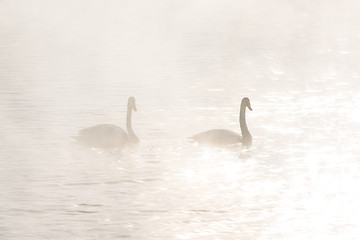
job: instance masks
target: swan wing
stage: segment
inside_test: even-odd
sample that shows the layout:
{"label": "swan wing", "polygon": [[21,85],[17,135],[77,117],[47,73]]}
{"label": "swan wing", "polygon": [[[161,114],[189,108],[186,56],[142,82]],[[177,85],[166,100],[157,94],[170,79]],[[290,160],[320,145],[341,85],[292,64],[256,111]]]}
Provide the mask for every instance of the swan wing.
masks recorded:
{"label": "swan wing", "polygon": [[195,135],[192,137],[196,142],[204,144],[221,145],[226,145],[235,144],[241,142],[241,136],[237,133],[233,131],[224,129],[212,129],[214,130],[209,130]]}
{"label": "swan wing", "polygon": [[121,128],[115,125],[109,124],[100,124],[95,126],[83,129],[79,131],[79,136],[75,138],[84,144],[89,145],[95,147],[120,147],[123,145],[125,145],[128,140],[128,134]]}

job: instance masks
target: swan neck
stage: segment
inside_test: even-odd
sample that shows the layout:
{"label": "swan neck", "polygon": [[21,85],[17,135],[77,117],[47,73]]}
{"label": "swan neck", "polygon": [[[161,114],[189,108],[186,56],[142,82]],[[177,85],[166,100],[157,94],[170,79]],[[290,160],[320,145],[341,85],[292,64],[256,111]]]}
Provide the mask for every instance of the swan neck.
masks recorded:
{"label": "swan neck", "polygon": [[241,104],[240,112],[240,116],[239,119],[241,131],[243,138],[248,137],[246,136],[251,136],[250,132],[249,131],[247,126],[245,112],[246,114],[246,108],[245,104]]}
{"label": "swan neck", "polygon": [[127,131],[131,139],[137,139],[137,138],[132,128],[132,107],[128,105],[127,110],[127,114],[126,125]]}

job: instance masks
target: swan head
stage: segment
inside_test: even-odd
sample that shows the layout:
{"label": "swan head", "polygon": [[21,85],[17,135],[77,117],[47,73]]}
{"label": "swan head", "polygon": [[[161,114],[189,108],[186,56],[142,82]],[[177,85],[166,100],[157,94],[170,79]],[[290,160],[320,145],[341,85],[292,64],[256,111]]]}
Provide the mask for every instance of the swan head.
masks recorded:
{"label": "swan head", "polygon": [[128,103],[128,108],[131,109],[135,111],[137,111],[135,100],[135,98],[131,96],[130,98],[129,96]]}
{"label": "swan head", "polygon": [[248,97],[244,97],[242,100],[242,104],[240,104],[246,107],[251,111],[252,111],[251,104],[250,106],[250,101]]}

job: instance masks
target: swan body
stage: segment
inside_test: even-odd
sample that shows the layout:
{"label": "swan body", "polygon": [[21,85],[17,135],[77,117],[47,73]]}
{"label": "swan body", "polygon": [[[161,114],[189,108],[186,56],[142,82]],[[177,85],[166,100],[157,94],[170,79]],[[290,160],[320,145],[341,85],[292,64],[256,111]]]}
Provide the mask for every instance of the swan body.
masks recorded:
{"label": "swan body", "polygon": [[241,136],[237,133],[236,132],[224,129],[213,129],[198,134],[193,136],[192,139],[194,139],[196,142],[209,144],[222,145],[235,144],[241,142]]}
{"label": "swan body", "polygon": [[115,125],[109,124],[101,124],[86,128],[79,131],[79,135],[75,138],[80,142],[86,145],[94,147],[107,148],[120,148],[126,146],[124,145],[139,143],[139,138],[135,134],[132,128],[131,119],[132,114],[132,110],[137,111],[134,97],[129,97],[128,101],[127,110],[127,117],[126,122],[127,132],[121,128]]}
{"label": "swan body", "polygon": [[224,129],[215,129],[209,130],[195,135],[191,138],[195,141],[202,144],[217,145],[228,145],[240,143],[244,146],[252,146],[252,137],[247,127],[246,121],[245,114],[246,107],[252,110],[249,99],[246,97],[242,99],[240,107],[240,113],[239,120],[242,136],[237,133],[236,132]]}

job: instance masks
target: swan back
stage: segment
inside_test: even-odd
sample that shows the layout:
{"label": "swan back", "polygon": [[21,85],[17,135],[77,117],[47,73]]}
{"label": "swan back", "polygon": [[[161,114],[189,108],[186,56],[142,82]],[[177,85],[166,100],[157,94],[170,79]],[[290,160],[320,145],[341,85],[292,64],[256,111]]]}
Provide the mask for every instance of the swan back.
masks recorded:
{"label": "swan back", "polygon": [[88,146],[106,148],[118,147],[126,145],[128,141],[128,134],[121,128],[115,125],[109,124],[100,124],[92,127],[86,128],[79,131],[79,135],[75,138],[80,142]]}
{"label": "swan back", "polygon": [[214,145],[218,146],[234,144],[241,142],[241,136],[237,133],[236,132],[224,129],[213,129],[195,135],[191,138],[194,140],[199,143],[204,144]]}

